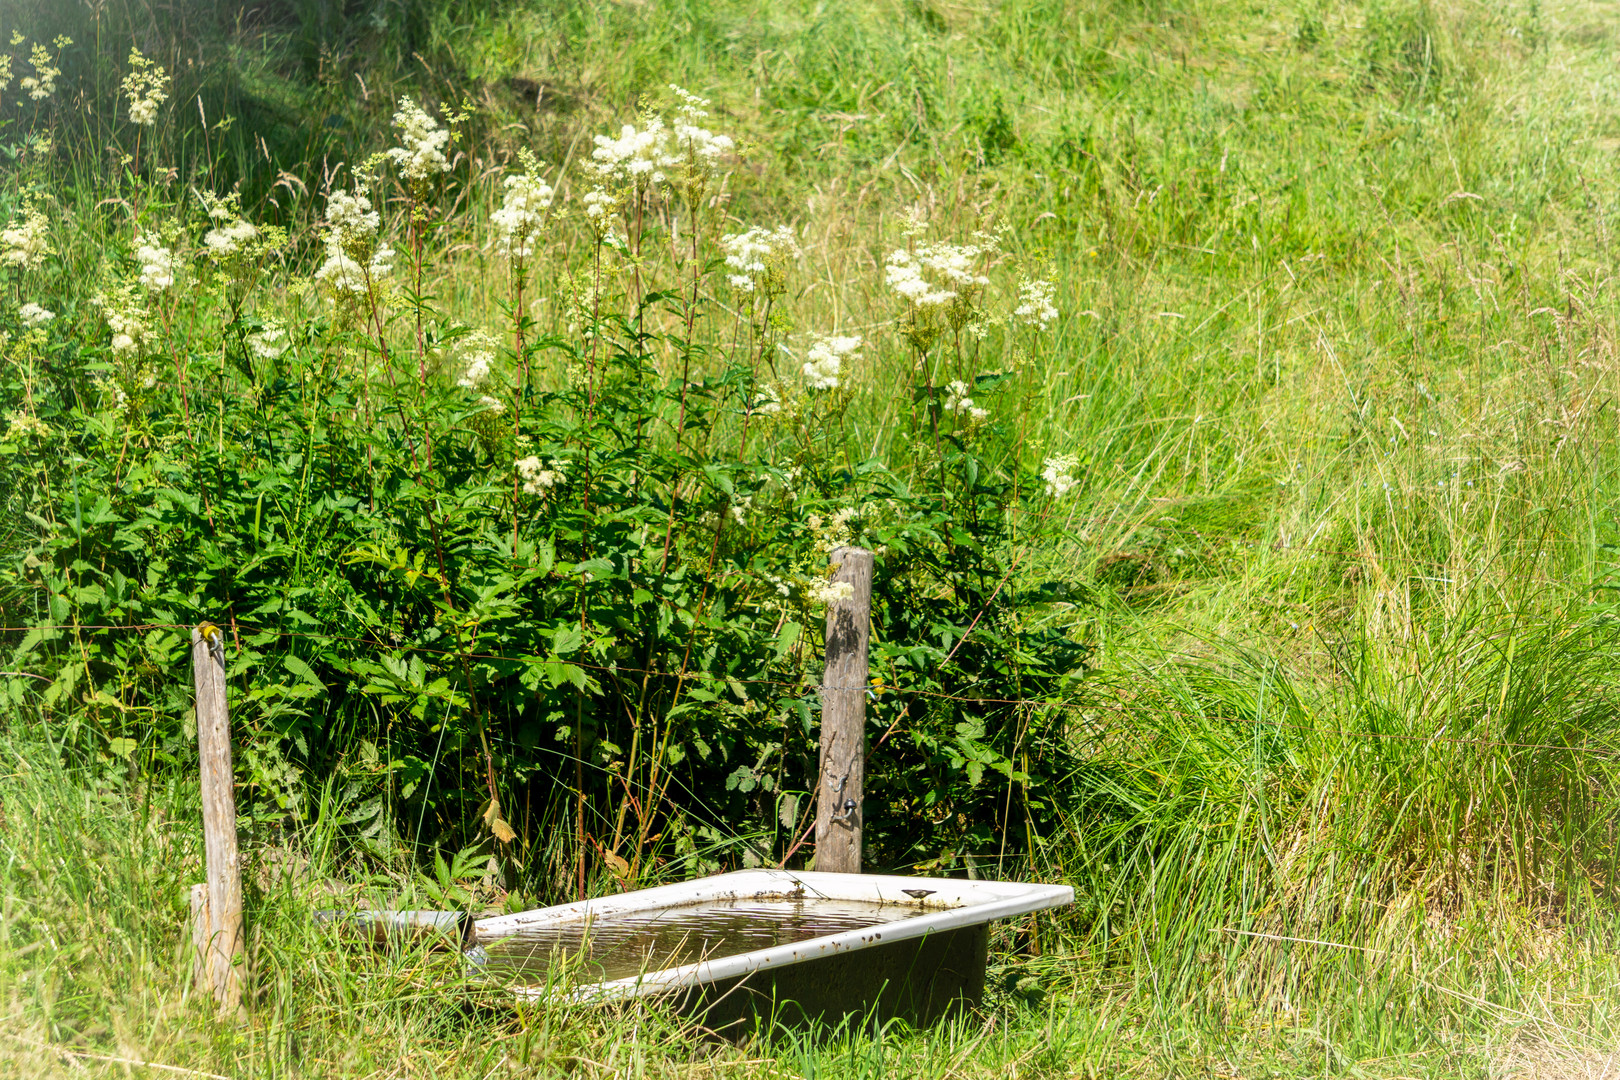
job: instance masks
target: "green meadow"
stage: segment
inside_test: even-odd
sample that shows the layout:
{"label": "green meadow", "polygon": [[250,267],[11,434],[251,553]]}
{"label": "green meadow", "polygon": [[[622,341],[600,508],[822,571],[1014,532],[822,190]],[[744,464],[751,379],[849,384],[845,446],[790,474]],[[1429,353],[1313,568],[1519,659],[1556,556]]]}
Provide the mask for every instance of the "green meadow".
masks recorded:
{"label": "green meadow", "polygon": [[[1599,1077],[1620,1066],[1616,813],[1620,811],[1620,367],[1610,234],[1620,210],[1620,5],[1609,1],[795,0],[277,0],[258,5],[7,0],[0,33],[0,1074],[57,1077]],[[983,1007],[928,1031],[872,1022],[719,1041],[657,1007],[518,1002],[434,948],[355,949],[311,914],[365,906],[511,912],[751,866],[812,867],[820,680],[830,552],[850,543],[876,552],[865,800],[866,870],[1069,883],[1074,906],[996,925]],[[220,1020],[192,988],[185,890],[204,876],[189,627],[221,628],[231,703],[251,990],[244,1017]]]}

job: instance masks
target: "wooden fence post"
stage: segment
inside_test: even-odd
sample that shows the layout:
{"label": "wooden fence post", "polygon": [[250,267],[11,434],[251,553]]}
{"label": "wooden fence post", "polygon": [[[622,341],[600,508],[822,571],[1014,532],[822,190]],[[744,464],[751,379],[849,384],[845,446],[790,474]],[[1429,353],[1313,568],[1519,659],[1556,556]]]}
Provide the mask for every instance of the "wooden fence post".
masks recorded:
{"label": "wooden fence post", "polygon": [[815,870],[860,874],[862,855],[862,807],[866,750],[865,723],[873,553],[862,548],[840,547],[830,554],[835,567],[832,581],[849,583],[853,594],[828,604],[825,646],[826,663],[822,689],[821,750],[816,822]]}
{"label": "wooden fence post", "polygon": [[242,894],[234,796],[234,780],[226,692],[223,636],[218,628],[207,623],[192,631],[193,660],[206,860],[206,891],[193,888],[191,899],[193,936],[203,936],[202,972],[222,1014],[234,1015],[240,1009],[242,994],[242,962],[245,952],[242,924]]}

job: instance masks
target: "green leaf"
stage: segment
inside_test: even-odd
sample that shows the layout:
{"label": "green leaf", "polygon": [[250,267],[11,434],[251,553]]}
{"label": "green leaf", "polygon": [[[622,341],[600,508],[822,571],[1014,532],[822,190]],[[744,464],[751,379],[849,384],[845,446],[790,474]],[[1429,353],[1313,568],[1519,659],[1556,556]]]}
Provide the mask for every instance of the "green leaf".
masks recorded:
{"label": "green leaf", "polygon": [[283,657],[283,664],[284,668],[316,690],[323,692],[327,689],[325,685],[305,661],[292,653]]}

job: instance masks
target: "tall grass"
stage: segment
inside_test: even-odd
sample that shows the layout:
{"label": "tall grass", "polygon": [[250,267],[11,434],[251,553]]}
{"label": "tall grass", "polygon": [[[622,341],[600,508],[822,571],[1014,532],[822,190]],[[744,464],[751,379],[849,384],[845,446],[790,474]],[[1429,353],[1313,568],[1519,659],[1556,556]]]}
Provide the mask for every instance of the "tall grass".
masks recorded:
{"label": "tall grass", "polygon": [[[894,315],[880,272],[909,208],[949,236],[1004,221],[1009,252],[1050,269],[1066,312],[1036,386],[992,405],[1020,419],[988,456],[1010,473],[1061,450],[1082,456],[1082,481],[1046,538],[1019,563],[1020,618],[1082,638],[1095,649],[1089,678],[1057,705],[1075,754],[1067,825],[1003,865],[994,846],[960,851],[957,867],[1072,880],[1081,898],[1072,913],[1005,932],[988,1016],[935,1037],[894,1033],[816,1043],[785,1034],[737,1051],[696,1043],[655,1014],[529,1016],[479,998],[432,956],[355,957],[307,927],[316,880],[347,880],[392,902],[424,886],[396,862],[342,862],[330,834],[296,831],[262,843],[262,856],[300,863],[252,895],[265,1000],[250,1032],[210,1035],[183,990],[181,886],[197,875],[189,790],[169,773],[130,780],[123,762],[62,766],[22,710],[11,721],[18,770],[6,781],[4,991],[36,1067],[67,1069],[42,1043],[226,1072],[378,1074],[404,1063],[443,1075],[725,1071],[857,1075],[1257,1072],[1464,1075],[1526,1061],[1550,1071],[1618,1038],[1612,1002],[1617,728],[1614,697],[1615,315],[1609,280],[1617,85],[1604,64],[1614,35],[1594,6],[1467,6],[1411,0],[1258,9],[1222,1],[780,6],[714,3],[411,8],[419,62],[363,63],[374,30],[344,28],[310,4],[286,21],[208,31],[240,58],[217,107],[245,119],[207,147],[217,179],[245,176],[255,214],[287,223],[312,258],[321,160],[374,150],[399,91],[481,103],[462,164],[466,237],[486,234],[500,171],[520,144],[557,163],[578,162],[594,133],[672,81],[701,90],[750,148],[718,208],[735,226],[786,220],[801,230],[806,274],[782,304],[791,325],[881,329]],[[101,162],[66,135],[50,183],[74,234],[52,290],[129,230],[100,192]],[[450,244],[436,288],[441,306],[467,323],[497,324],[492,258],[473,240]],[[896,401],[867,393],[847,416],[850,442],[898,460],[909,450]],[[856,375],[869,391],[904,383],[906,357],[893,349]],[[174,162],[198,161],[190,118],[161,134]]]}

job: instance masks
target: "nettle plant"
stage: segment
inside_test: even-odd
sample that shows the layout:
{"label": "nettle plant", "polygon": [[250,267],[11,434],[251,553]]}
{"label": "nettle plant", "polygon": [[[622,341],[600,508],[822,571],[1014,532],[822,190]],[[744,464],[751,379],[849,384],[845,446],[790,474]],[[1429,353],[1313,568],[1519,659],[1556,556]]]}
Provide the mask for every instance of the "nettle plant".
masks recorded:
{"label": "nettle plant", "polygon": [[[41,298],[6,309],[4,479],[32,510],[5,566],[6,609],[34,628],[13,637],[5,692],[15,713],[44,712],[62,744],[115,779],[189,761],[188,624],[206,617],[228,628],[239,769],[250,812],[267,826],[320,825],[387,865],[407,866],[433,848],[490,855],[491,880],[553,896],[719,867],[805,860],[815,778],[821,630],[832,550],[857,543],[876,551],[867,836],[873,865],[945,867],[1029,852],[1059,813],[1069,761],[1059,701],[1086,652],[1026,599],[1016,569],[1074,478],[1074,458],[1048,459],[1045,480],[1019,468],[1016,426],[995,413],[1035,385],[1041,337],[1057,317],[1048,283],[1018,277],[991,233],[962,246],[926,241],[919,221],[887,262],[894,320],[877,337],[793,325],[785,313],[802,255],[794,228],[723,220],[717,195],[738,148],[708,127],[707,101],[673,87],[672,112],[643,111],[565,178],[524,152],[510,175],[473,181],[454,149],[460,119],[402,98],[394,121],[399,143],[328,186],[311,260],[285,231],[254,223],[236,198],[124,172],[132,219],[100,263],[70,247],[39,201],[17,203],[0,254],[19,300],[56,259],[62,319]],[[908,432],[886,460],[861,453],[848,435],[851,410],[870,409],[885,356],[915,373]],[[469,242],[497,257],[498,323],[473,327],[451,319],[432,290]],[[134,132],[157,115],[164,72],[147,62],[127,89]],[[467,183],[489,184],[490,214],[455,213]]]}

